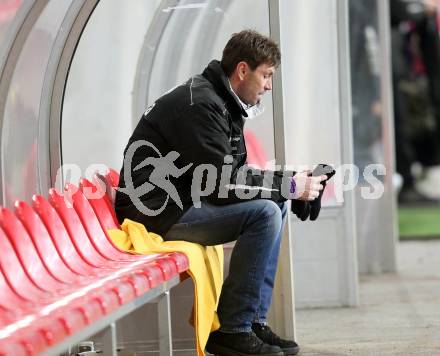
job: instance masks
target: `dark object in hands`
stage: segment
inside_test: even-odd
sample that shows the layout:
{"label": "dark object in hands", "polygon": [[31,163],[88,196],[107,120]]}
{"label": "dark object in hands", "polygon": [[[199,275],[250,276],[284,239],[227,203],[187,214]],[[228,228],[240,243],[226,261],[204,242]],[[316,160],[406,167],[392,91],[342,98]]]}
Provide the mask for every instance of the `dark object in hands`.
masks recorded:
{"label": "dark object in hands", "polygon": [[291,210],[301,221],[305,221],[309,216],[312,221],[316,220],[319,214],[321,207],[321,200],[324,190],[326,186],[326,182],[336,173],[332,166],[325,164],[318,164],[310,175],[315,176],[326,175],[327,179],[321,183],[323,186],[323,190],[320,191],[319,195],[314,201],[291,200]]}
{"label": "dark object in hands", "polygon": [[319,192],[319,196],[308,204],[310,204],[310,220],[312,221],[316,220],[319,214],[321,207],[321,199],[327,183],[330,178],[336,173],[332,166],[325,164],[320,164],[315,167],[312,173],[312,177],[313,176],[327,175],[327,179],[320,183],[323,185],[323,189]]}
{"label": "dark object in hands", "polygon": [[296,199],[291,201],[291,210],[301,221],[305,221],[309,216],[311,209],[310,203],[308,201],[296,200]]}

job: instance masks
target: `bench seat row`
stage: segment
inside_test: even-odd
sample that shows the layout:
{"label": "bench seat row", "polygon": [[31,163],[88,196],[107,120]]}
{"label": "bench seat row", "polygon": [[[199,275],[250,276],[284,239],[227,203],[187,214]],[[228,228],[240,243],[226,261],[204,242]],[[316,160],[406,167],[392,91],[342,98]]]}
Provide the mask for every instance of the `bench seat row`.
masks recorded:
{"label": "bench seat row", "polygon": [[[119,250],[107,235],[106,230],[119,227],[106,187],[116,184],[114,172],[106,176],[106,185],[97,178],[93,183],[85,179],[81,180],[79,187],[68,183],[62,193],[53,188],[49,190],[47,198],[36,194],[31,202],[17,201],[13,209],[0,208],[0,355],[57,355],[75,342],[112,326],[117,319],[135,310],[143,304],[163,295],[167,298],[163,311],[168,314],[158,319],[167,322],[165,326],[167,340],[162,342],[161,354],[171,354],[171,338],[169,320],[169,289],[183,279],[188,268],[188,258],[180,253],[172,253],[148,255],[135,255]],[[115,344],[113,339],[107,347],[111,347],[103,354],[116,355]]]}

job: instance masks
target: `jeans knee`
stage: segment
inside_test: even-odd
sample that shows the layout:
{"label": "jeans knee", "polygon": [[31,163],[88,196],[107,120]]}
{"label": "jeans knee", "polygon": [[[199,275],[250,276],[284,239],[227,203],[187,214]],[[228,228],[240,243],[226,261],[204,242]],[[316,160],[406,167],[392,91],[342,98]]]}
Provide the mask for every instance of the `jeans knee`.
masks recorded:
{"label": "jeans knee", "polygon": [[260,214],[261,214],[260,218],[265,220],[268,225],[274,229],[274,231],[279,231],[281,227],[283,216],[280,206],[276,203],[270,200],[261,200],[260,207]]}
{"label": "jeans knee", "polygon": [[288,206],[287,202],[283,202],[281,203],[277,203],[277,206],[280,208],[282,216],[283,218],[287,213]]}

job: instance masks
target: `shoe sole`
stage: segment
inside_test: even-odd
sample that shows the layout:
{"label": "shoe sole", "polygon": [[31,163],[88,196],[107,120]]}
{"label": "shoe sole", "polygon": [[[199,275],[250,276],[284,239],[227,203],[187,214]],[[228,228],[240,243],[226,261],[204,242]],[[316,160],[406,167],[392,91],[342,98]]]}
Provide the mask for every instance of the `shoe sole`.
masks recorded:
{"label": "shoe sole", "polygon": [[286,348],[284,349],[283,350],[285,356],[290,356],[297,355],[299,353],[300,349],[299,347],[294,347],[290,348]]}
{"label": "shoe sole", "polygon": [[[253,354],[244,353],[215,344],[211,344],[206,349],[209,353],[218,356],[255,356],[257,355]],[[264,356],[285,356],[286,354],[282,351],[279,352],[262,354],[259,355]]]}

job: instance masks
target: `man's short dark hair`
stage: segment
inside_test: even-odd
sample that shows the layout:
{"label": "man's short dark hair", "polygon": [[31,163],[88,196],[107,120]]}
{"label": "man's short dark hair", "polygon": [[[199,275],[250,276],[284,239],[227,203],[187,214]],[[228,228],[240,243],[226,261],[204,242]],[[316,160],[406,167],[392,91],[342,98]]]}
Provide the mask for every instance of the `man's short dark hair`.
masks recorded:
{"label": "man's short dark hair", "polygon": [[240,61],[245,61],[253,71],[260,65],[264,63],[276,67],[280,64],[281,58],[281,54],[278,45],[271,39],[253,30],[244,30],[240,32],[233,34],[223,50],[221,65],[227,76],[230,76]]}

